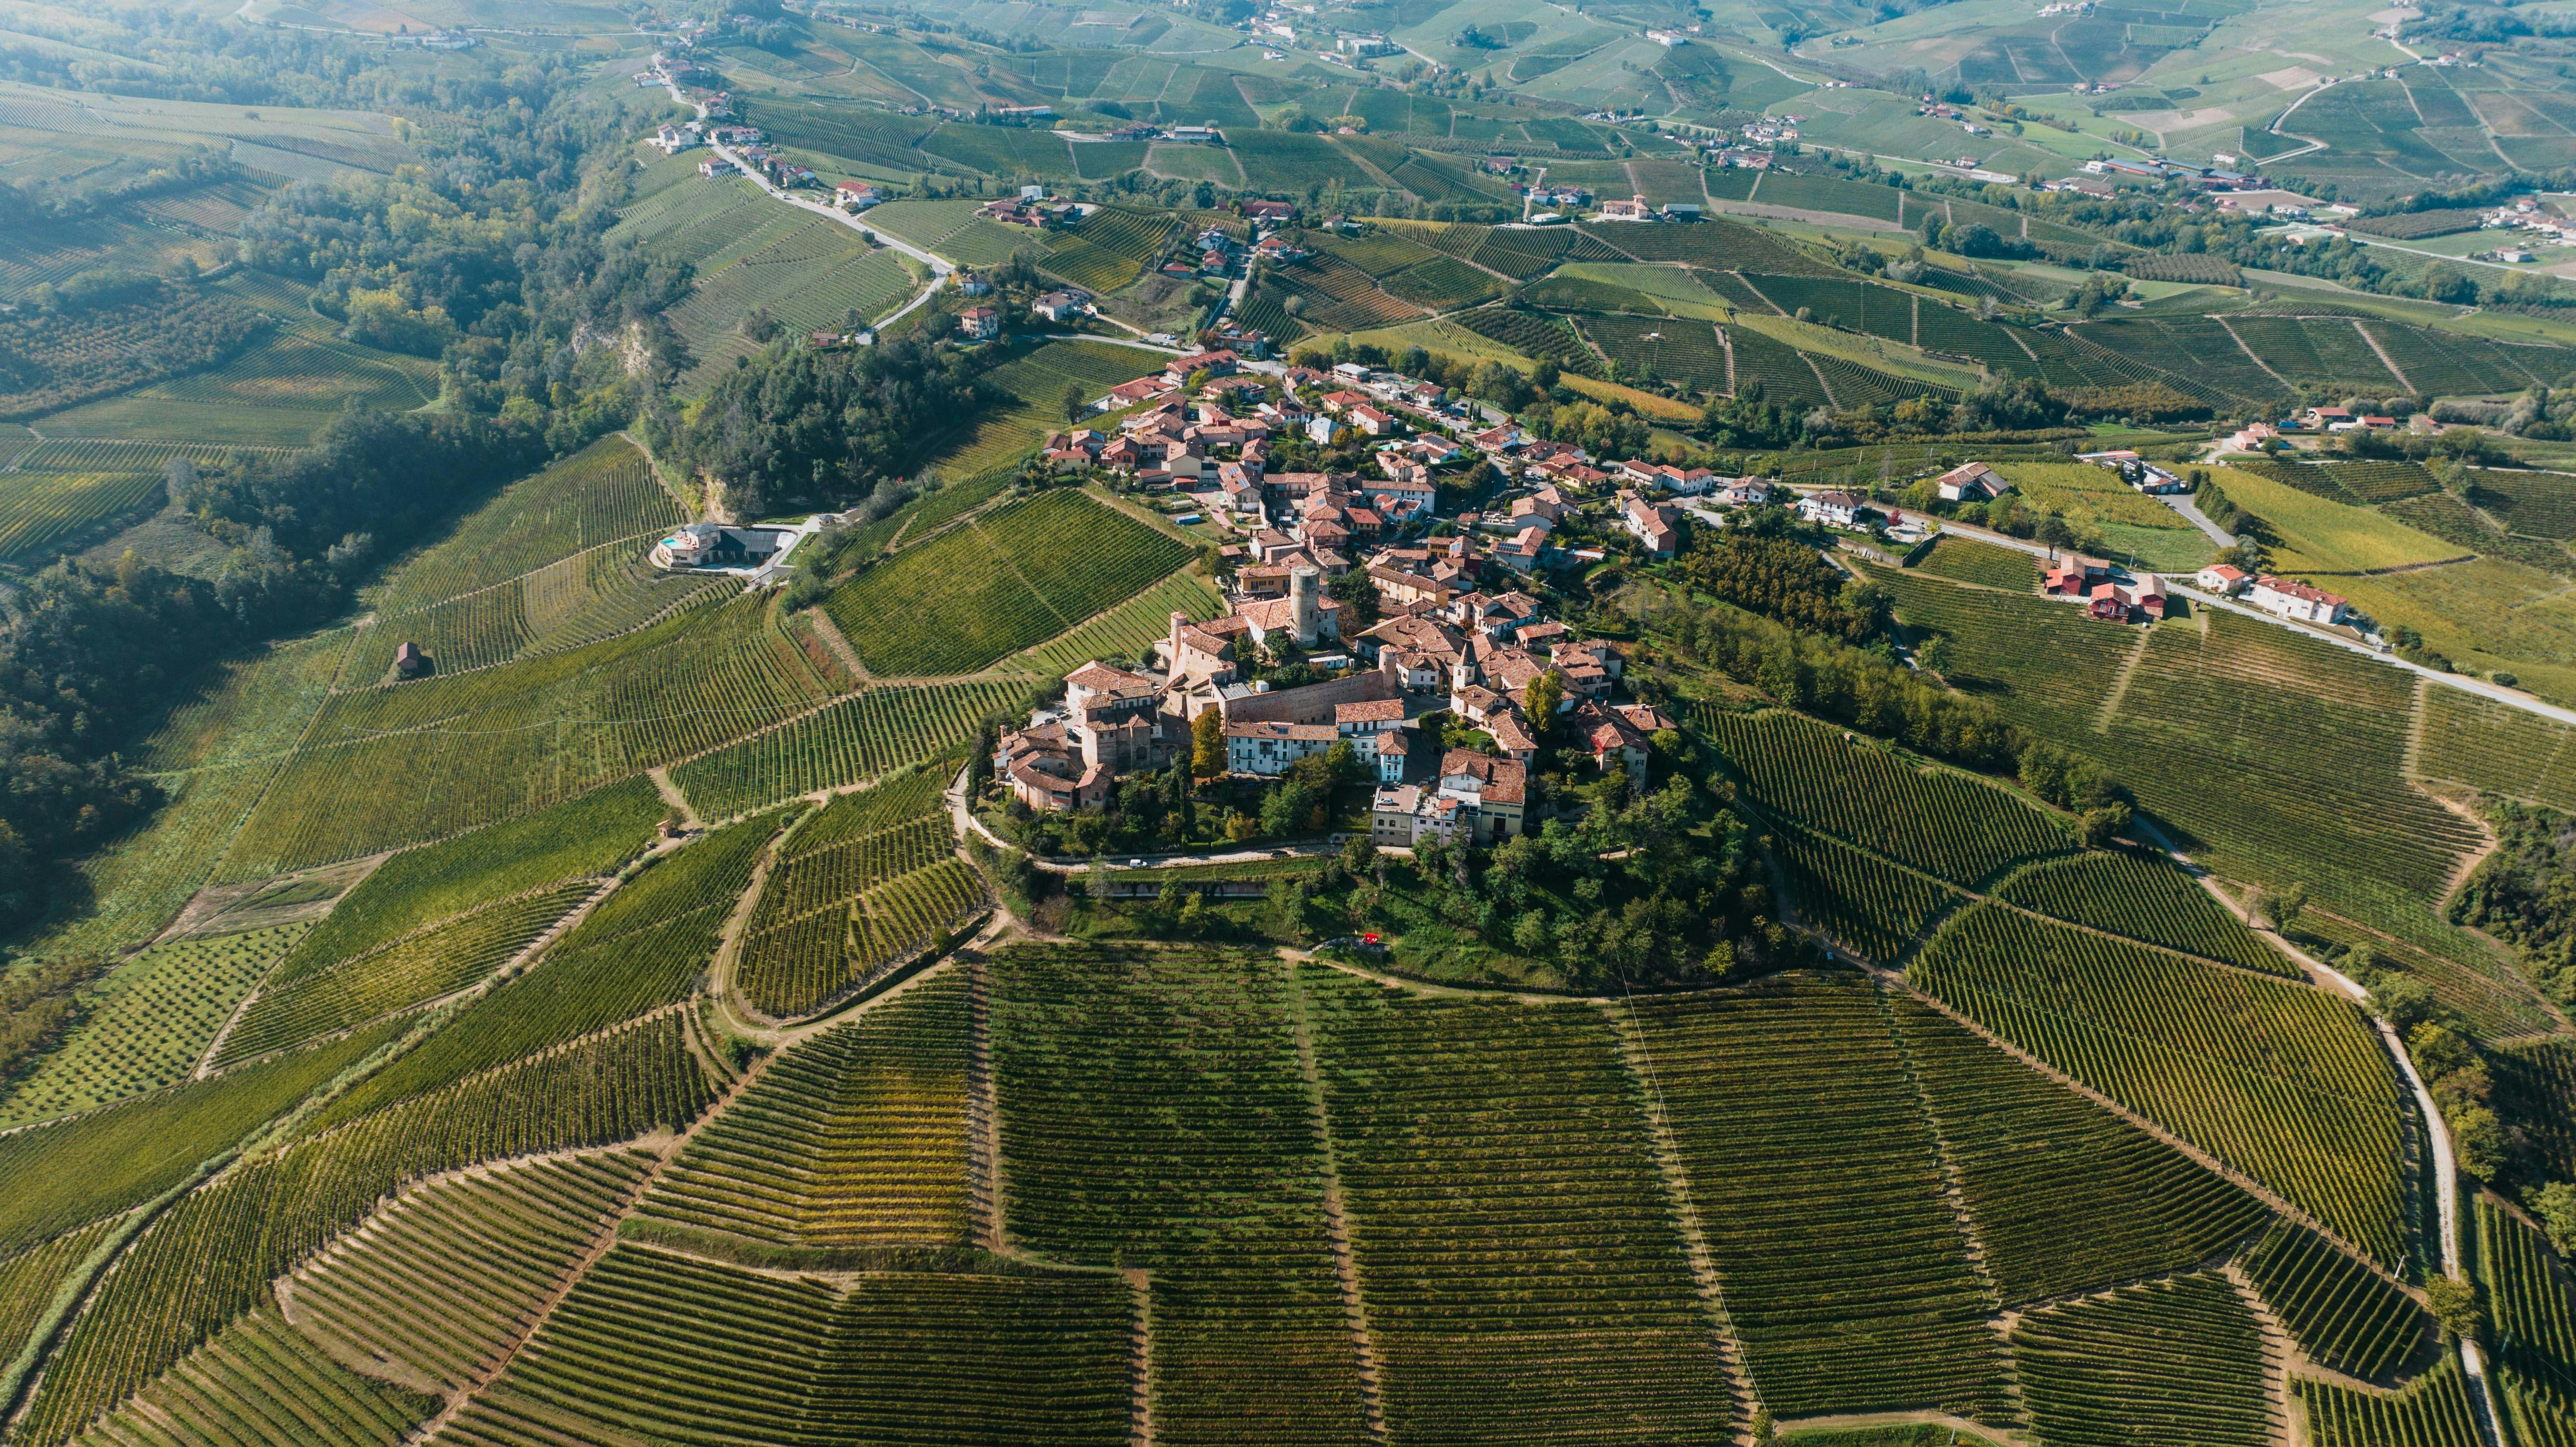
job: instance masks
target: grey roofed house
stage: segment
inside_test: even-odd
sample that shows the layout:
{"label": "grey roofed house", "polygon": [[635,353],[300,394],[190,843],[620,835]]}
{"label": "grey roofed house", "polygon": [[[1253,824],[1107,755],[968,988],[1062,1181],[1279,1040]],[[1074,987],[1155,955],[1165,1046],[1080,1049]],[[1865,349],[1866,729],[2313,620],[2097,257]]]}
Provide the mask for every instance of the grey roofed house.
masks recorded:
{"label": "grey roofed house", "polygon": [[695,522],[682,525],[654,545],[649,555],[653,565],[669,570],[759,564],[777,551],[782,534],[776,530],[732,527],[710,522]]}

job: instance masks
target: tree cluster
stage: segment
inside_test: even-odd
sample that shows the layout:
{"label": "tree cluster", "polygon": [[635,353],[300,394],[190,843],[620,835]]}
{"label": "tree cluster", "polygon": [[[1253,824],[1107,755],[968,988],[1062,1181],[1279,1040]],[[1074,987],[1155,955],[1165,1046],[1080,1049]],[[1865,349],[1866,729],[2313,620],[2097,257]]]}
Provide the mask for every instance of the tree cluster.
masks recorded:
{"label": "tree cluster", "polygon": [[1950,692],[1897,663],[1882,648],[1866,648],[1794,629],[1725,604],[1704,607],[1676,602],[1661,609],[1653,619],[1681,662],[1710,667],[1760,689],[1785,704],[1900,743],[1915,750],[1990,772],[2016,767],[2022,742],[1989,703]]}
{"label": "tree cluster", "polygon": [[1730,604],[1800,629],[1856,644],[1876,636],[1885,624],[1884,591],[1849,578],[1826,559],[1811,542],[1790,534],[1785,511],[1766,509],[1753,512],[1723,530],[1694,529],[1693,541],[1677,561],[1678,570],[1697,587]]}
{"label": "tree cluster", "polygon": [[945,341],[930,341],[914,335],[847,352],[822,352],[792,345],[771,348],[725,376],[689,411],[657,410],[645,419],[647,434],[659,456],[690,468],[721,489],[729,504],[746,516],[781,505],[826,505],[868,496],[922,453],[923,440],[947,434],[1000,394],[978,378],[971,355]]}

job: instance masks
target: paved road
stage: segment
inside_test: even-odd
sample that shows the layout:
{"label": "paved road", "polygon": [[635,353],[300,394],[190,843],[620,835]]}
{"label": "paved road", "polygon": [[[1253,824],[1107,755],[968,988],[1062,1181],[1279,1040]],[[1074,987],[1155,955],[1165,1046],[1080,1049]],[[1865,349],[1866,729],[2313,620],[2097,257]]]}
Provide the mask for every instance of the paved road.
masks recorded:
{"label": "paved road", "polygon": [[[792,194],[767,182],[734,151],[710,138],[707,145],[717,156],[735,165],[744,175],[774,199],[836,221],[929,266],[933,274],[929,282],[903,306],[870,324],[874,327],[887,327],[929,302],[958,268],[951,261],[903,238],[866,223],[863,213],[853,215],[829,204]],[[706,105],[690,100],[676,83],[665,84],[675,102],[691,107],[702,122],[706,119]]]}
{"label": "paved road", "polygon": [[[2222,610],[2288,630],[2430,680],[2436,683],[2494,701],[2561,724],[2576,726],[2576,711],[2556,706],[2476,678],[2432,669],[2377,650],[2358,641],[2288,620],[2237,601],[2208,594],[2169,575],[2164,575],[2169,590],[2200,605]],[[2046,560],[2053,551],[2045,545],[1946,520],[1942,532],[2025,553]]]}
{"label": "paved road", "polygon": [[2233,547],[2236,539],[2208,518],[2198,507],[2191,494],[2165,494],[2156,498],[2197,528],[2214,543],[2223,548]]}

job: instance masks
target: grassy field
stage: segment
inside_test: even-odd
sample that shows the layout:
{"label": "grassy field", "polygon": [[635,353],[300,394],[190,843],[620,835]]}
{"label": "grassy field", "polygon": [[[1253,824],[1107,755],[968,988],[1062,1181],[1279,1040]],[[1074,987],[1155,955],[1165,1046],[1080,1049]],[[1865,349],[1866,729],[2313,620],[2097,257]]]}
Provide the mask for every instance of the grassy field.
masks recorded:
{"label": "grassy field", "polygon": [[2273,481],[2245,469],[2230,469],[2214,474],[2232,503],[2267,522],[2279,539],[2280,567],[2328,574],[2352,573],[2461,558],[2465,550],[2407,527],[2369,509],[2337,503]]}
{"label": "grassy field", "polygon": [[[952,531],[862,573],[824,605],[873,674],[890,677],[969,673],[1053,634],[1064,633],[1186,563],[1186,547],[1074,492],[1039,495]],[[1060,540],[1075,535],[1087,540],[1077,556],[1059,547]]]}

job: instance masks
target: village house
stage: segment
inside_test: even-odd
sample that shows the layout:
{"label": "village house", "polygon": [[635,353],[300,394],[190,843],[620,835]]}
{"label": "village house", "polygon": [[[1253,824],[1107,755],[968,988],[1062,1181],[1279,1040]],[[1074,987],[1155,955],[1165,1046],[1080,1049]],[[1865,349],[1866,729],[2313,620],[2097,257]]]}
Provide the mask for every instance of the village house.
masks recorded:
{"label": "village house", "polygon": [[2068,554],[2050,563],[2043,587],[2045,593],[2064,596],[2089,597],[2095,585],[2109,578],[2113,570],[2112,565],[2106,560],[2075,554]]}
{"label": "village house", "polygon": [[1078,290],[1067,289],[1047,292],[1030,304],[1032,312],[1057,323],[1067,323],[1075,320],[1085,313],[1091,300],[1088,294]]}
{"label": "village house", "polygon": [[756,566],[773,557],[786,534],[778,530],[732,527],[710,522],[686,523],[655,543],[648,553],[648,561],[655,567],[669,572],[694,569]]}
{"label": "village house", "polygon": [[1797,505],[1798,514],[1807,520],[1848,527],[1857,525],[1859,514],[1869,505],[1866,497],[1847,491],[1832,490],[1800,496]]}
{"label": "village house", "polygon": [[2344,622],[2349,608],[2348,600],[2298,581],[2267,575],[2255,579],[2246,597],[2252,605],[2286,619],[2330,626]]}
{"label": "village house", "polygon": [[2231,565],[2215,564],[2199,570],[2194,579],[2196,587],[2223,597],[2232,597],[2247,585],[2248,577],[2244,572]]}
{"label": "village house", "polygon": [[1942,474],[1935,481],[1936,494],[1941,500],[1953,502],[1989,500],[2010,489],[2010,483],[1990,467],[1980,462],[1969,462]]}
{"label": "village house", "polygon": [[2142,619],[2161,619],[2165,614],[2166,594],[2159,579],[2151,574],[2142,579],[2127,583],[2107,581],[2093,585],[2088,596],[2088,611],[2092,617],[2106,621],[2133,622]]}
{"label": "village house", "polygon": [[960,333],[971,340],[982,341],[991,340],[1001,335],[1002,315],[997,309],[987,306],[977,306],[957,314]]}
{"label": "village house", "polygon": [[1621,526],[1638,539],[1653,556],[1668,559],[1677,552],[1680,539],[1680,510],[1669,504],[1651,504],[1634,491],[1623,491],[1618,496]]}
{"label": "village house", "polygon": [[[1471,838],[1495,844],[1525,832],[1526,772],[1522,764],[1462,749],[1448,751],[1439,763],[1438,795],[1460,801],[1463,826]],[[1473,814],[1464,812],[1472,805]]]}

